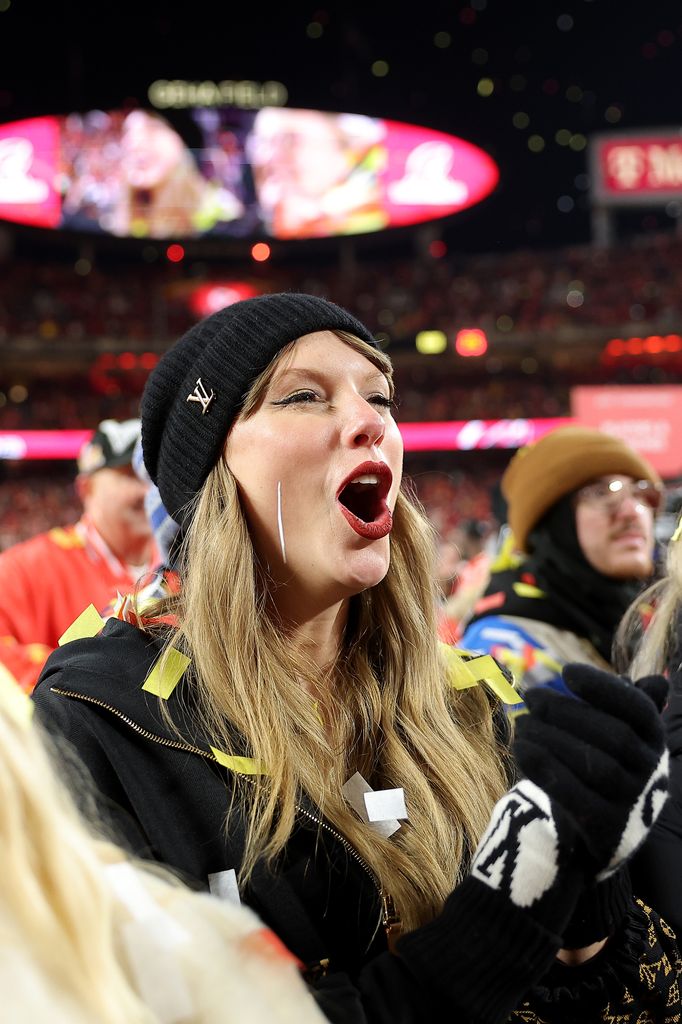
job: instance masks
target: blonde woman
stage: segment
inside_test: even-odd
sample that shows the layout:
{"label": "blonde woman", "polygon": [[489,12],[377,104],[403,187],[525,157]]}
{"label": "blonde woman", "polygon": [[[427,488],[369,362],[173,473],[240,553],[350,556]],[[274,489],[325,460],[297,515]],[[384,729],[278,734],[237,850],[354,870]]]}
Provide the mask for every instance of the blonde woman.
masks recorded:
{"label": "blonde woman", "polygon": [[633,883],[644,898],[654,900],[657,908],[678,934],[682,933],[682,888],[679,877],[682,860],[682,540],[682,526],[678,525],[668,547],[666,561],[666,574],[641,595],[630,607],[617,631],[615,647],[615,663],[621,671],[635,676],[655,672],[664,672],[670,678],[670,693],[663,717],[671,760],[670,777],[670,797],[647,842],[633,861],[631,868]]}
{"label": "blonde woman", "polygon": [[[623,1022],[664,1006],[677,973],[675,943],[649,911],[631,902],[624,865],[650,828],[639,810],[645,797],[654,818],[667,791],[664,740],[655,705],[645,693],[599,671],[576,669],[566,680],[579,700],[553,693],[518,724],[517,758],[527,777],[513,785],[506,719],[475,671],[437,643],[431,529],[402,487],[402,440],[393,416],[391,365],[366,327],[342,308],[314,296],[281,293],[238,303],[198,323],[165,355],[148,381],[142,404],[143,459],[167,509],[182,527],[181,591],[173,600],[108,622],[101,635],[68,643],[50,660],[35,694],[41,717],[73,743],[102,793],[102,809],[135,852],[169,864],[197,885],[238,894],[296,955],[322,1009],[336,1022],[455,1020],[555,1019],[565,1000],[599,1018],[617,1008]],[[560,751],[537,763],[536,748]]]}
{"label": "blonde woman", "polygon": [[123,123],[120,144],[120,196],[112,211],[100,218],[101,226],[117,235],[132,235],[156,238],[190,237],[202,234],[216,226],[242,216],[244,209],[240,200],[231,192],[204,177],[182,138],[163,117],[153,112],[134,110],[127,115]]}
{"label": "blonde woman", "polygon": [[247,1020],[259,1024],[321,1024],[322,1017],[299,977],[295,959],[248,910],[200,894],[190,892],[169,875],[132,863],[120,849],[100,838],[84,824],[64,786],[56,778],[39,730],[30,724],[28,699],[8,677],[0,678],[0,985],[2,989],[2,1019],[13,1024],[30,1024],[42,1020],[55,1024],[223,1024]]}

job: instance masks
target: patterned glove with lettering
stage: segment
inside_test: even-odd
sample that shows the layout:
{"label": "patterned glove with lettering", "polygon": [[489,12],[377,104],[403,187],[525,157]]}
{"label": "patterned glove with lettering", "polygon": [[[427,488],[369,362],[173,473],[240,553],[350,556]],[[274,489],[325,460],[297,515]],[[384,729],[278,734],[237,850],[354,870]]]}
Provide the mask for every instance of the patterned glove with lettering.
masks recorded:
{"label": "patterned glove with lettering", "polygon": [[[527,775],[496,803],[487,828],[473,856],[470,876],[453,891],[434,920],[400,938],[396,951],[420,983],[455,1007],[463,1019],[504,1022],[526,993],[543,978],[573,924],[572,919],[587,884],[598,876],[605,879],[641,844],[667,796],[667,754],[657,708],[651,697],[623,679],[590,667],[573,665],[564,669],[564,680],[573,697],[536,686],[524,695],[531,713],[518,718],[515,746],[520,769]],[[665,680],[647,680],[648,694],[665,686]],[[480,957],[481,942],[486,944],[488,956]],[[612,885],[610,878],[598,887]]]}
{"label": "patterned glove with lettering", "polygon": [[641,846],[668,797],[668,753],[658,708],[666,698],[667,682],[663,677],[649,677],[635,685],[622,678],[589,665],[571,664],[564,666],[563,680],[576,699],[547,688],[534,688],[524,696],[530,713],[518,719],[513,751],[520,769],[573,823],[580,842],[586,872],[600,880],[607,878]]}
{"label": "patterned glove with lettering", "polygon": [[582,885],[581,871],[575,864],[576,832],[571,822],[536,783],[524,778],[500,799],[493,810],[490,822],[475,852],[471,869],[472,877],[497,891],[518,908],[527,911],[553,933],[561,935],[570,917]]}
{"label": "patterned glove with lettering", "polygon": [[[552,794],[553,784],[543,788],[536,779],[525,778],[516,783],[496,804],[487,827],[473,855],[470,874],[447,898],[440,913],[429,923],[404,935],[397,943],[397,952],[427,991],[447,999],[451,1018],[502,1023],[549,969],[570,928],[574,913],[585,887],[585,868],[581,837],[574,821]],[[570,704],[579,703],[571,698],[562,698]]]}
{"label": "patterned glove with lettering", "polygon": [[583,888],[583,873],[574,854],[577,835],[570,821],[536,784],[526,779],[513,786],[495,805],[487,828],[473,856],[470,875],[448,896],[440,914],[427,924],[399,938],[396,951],[427,992],[443,998],[450,1012],[430,1015],[429,1019],[473,1020],[501,1024],[550,967],[559,948]]}

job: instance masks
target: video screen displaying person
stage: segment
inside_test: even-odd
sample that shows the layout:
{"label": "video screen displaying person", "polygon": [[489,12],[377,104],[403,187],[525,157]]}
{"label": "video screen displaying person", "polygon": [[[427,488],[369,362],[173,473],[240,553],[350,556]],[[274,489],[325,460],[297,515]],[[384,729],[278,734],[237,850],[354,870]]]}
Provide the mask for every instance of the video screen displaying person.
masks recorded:
{"label": "video screen displaying person", "polygon": [[388,217],[383,203],[380,176],[386,164],[385,130],[382,121],[360,115],[334,114],[311,110],[265,108],[258,112],[247,145],[263,216],[270,232],[275,237],[324,236],[378,230],[388,226]]}
{"label": "video screen displaying person", "polygon": [[[194,150],[189,147],[179,132],[163,116],[143,110],[134,110],[126,114],[94,112],[83,117],[73,116],[66,119],[62,141],[62,226],[84,230],[99,230],[119,236],[160,238],[197,236],[226,225],[242,216],[245,208],[242,199],[216,175],[208,177],[199,166]],[[242,161],[241,153],[221,151],[222,164]]]}
{"label": "video screen displaying person", "polygon": [[414,125],[355,114],[272,107],[252,111],[231,107],[204,107],[162,115],[153,110],[95,111],[63,117],[42,117],[0,125],[0,218],[47,227],[151,239],[192,238],[207,235],[293,239],[358,234],[447,216],[481,200],[496,186],[499,171],[486,153],[463,140]]}

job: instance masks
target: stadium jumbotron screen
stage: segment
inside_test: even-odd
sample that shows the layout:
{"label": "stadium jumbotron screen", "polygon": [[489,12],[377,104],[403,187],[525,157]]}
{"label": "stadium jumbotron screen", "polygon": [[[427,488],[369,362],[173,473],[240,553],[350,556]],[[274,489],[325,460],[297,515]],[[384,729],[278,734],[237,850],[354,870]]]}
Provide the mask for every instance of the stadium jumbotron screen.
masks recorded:
{"label": "stadium jumbotron screen", "polygon": [[0,125],[0,218],[30,225],[131,237],[164,239],[218,236],[294,239],[357,234],[421,222],[455,213],[480,201],[494,189],[499,177],[496,164],[484,151],[461,139],[419,126],[359,115],[273,107],[252,111],[225,107],[196,109],[184,115],[163,115],[143,109],[41,117]]}

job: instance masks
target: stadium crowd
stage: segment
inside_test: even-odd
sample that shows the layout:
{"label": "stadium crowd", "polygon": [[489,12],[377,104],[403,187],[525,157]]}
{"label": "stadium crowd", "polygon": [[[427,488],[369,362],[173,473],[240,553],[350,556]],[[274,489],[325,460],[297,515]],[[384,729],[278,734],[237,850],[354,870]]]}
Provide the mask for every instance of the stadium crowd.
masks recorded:
{"label": "stadium crowd", "polygon": [[[496,367],[494,373],[486,372],[485,365],[477,372],[464,373],[454,360],[433,361],[423,356],[419,363],[403,364],[397,356],[395,373],[397,416],[401,422],[570,416],[570,388],[583,384],[645,384],[678,383],[681,374],[673,368],[644,364],[614,370],[611,366],[592,365],[573,370],[548,366],[533,374]],[[115,365],[101,370],[98,364],[91,373],[73,374],[52,379],[28,377],[26,372],[17,371],[7,378],[6,391],[0,391],[0,430],[50,429],[89,429],[102,417],[125,419],[136,415],[147,370],[138,366],[128,371]],[[12,388],[12,382],[21,385],[18,395]]]}
{"label": "stadium crowd", "polygon": [[15,543],[57,526],[62,526],[78,517],[79,504],[74,491],[71,471],[51,465],[44,468],[41,472],[31,471],[13,479],[6,474],[0,483],[0,551]]}
{"label": "stadium crowd", "polygon": [[[315,269],[278,268],[271,273],[262,264],[252,276],[255,290],[299,290],[325,295],[358,311],[375,331],[388,333],[394,340],[412,339],[419,330],[440,329],[449,332],[474,325],[509,338],[520,332],[535,334],[599,327],[614,330],[646,326],[664,332],[680,329],[678,296],[682,285],[682,239],[668,233],[657,236],[642,236],[609,250],[585,246],[539,253],[531,251],[476,256],[367,261],[350,268],[321,264]],[[128,340],[132,345],[177,336],[193,324],[197,314],[187,306],[193,283],[234,278],[234,267],[196,262],[187,273],[182,264],[142,264],[138,267],[117,266],[112,274],[82,258],[72,267],[54,264],[39,266],[16,263],[4,269],[0,285],[0,317],[2,337],[37,335],[47,340],[104,337]]]}
{"label": "stadium crowd", "polygon": [[[468,257],[465,264],[455,257],[382,263],[362,262],[361,275],[325,265],[297,274],[292,268],[254,286],[278,289],[301,288],[315,294],[324,294],[357,310],[374,330],[390,335],[395,365],[398,417],[402,421],[570,416],[570,388],[581,383],[662,383],[680,380],[675,357],[574,366],[553,364],[545,343],[533,349],[533,339],[549,332],[554,334],[598,328],[665,331],[682,329],[676,299],[681,283],[682,241],[672,234],[640,237],[611,249],[576,248],[541,254],[529,252]],[[127,419],[136,415],[145,378],[165,347],[197,318],[190,306],[191,289],[203,280],[223,277],[217,267],[192,266],[189,277],[182,266],[156,263],[133,269],[118,266],[115,273],[80,260],[76,269],[53,262],[40,266],[15,261],[0,277],[0,337],[11,343],[29,337],[40,340],[43,353],[62,345],[92,342],[99,356],[82,354],[80,364],[43,377],[28,355],[22,365],[20,352],[0,383],[0,429],[90,429],[102,418]],[[7,473],[0,497],[0,548],[69,519],[74,501],[68,472],[53,466]],[[490,517],[490,492],[494,476],[483,480],[479,470],[445,463],[434,475],[415,470],[420,498],[444,536],[462,519]],[[392,343],[427,328],[448,331],[476,323],[499,340],[528,338],[526,368],[493,359],[466,360],[408,356]],[[137,352],[127,367],[107,349]],[[141,358],[145,345],[154,350]]]}

